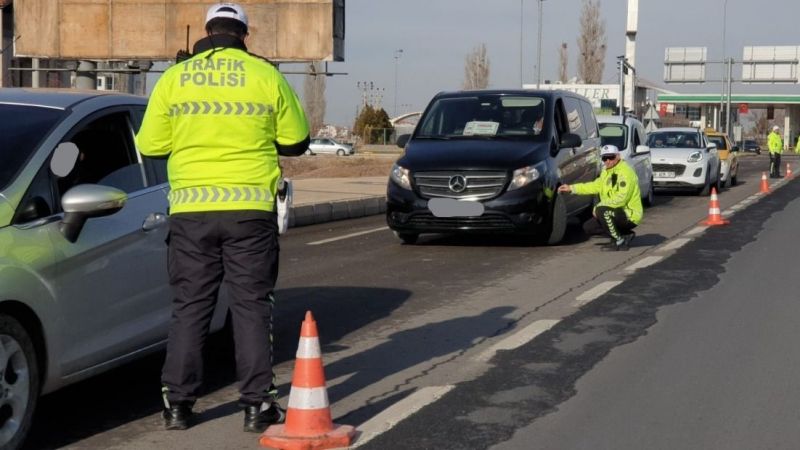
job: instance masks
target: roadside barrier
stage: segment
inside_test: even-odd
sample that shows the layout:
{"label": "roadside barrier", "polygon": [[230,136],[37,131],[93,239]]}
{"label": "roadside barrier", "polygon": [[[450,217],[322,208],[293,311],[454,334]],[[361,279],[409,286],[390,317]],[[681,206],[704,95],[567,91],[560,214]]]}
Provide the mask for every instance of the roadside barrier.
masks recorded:
{"label": "roadside barrier", "polygon": [[355,427],[347,425],[339,425],[332,422],[319,341],[317,326],[311,311],[307,311],[302,325],[288,405],[285,424],[270,426],[260,437],[261,446],[270,448],[294,450],[326,449],[344,447],[348,447],[355,432]]}
{"label": "roadside barrier", "polygon": [[786,165],[785,178],[788,179],[792,177],[793,176],[790,164],[788,162]]}
{"label": "roadside barrier", "polygon": [[759,192],[763,194],[769,194],[770,192],[769,186],[768,184],[766,172],[762,172],[762,175],[760,185],[760,190]]}
{"label": "roadside barrier", "polygon": [[730,222],[722,217],[717,193],[715,188],[712,188],[710,201],[709,206],[708,219],[700,223],[709,226],[717,226],[729,224]]}

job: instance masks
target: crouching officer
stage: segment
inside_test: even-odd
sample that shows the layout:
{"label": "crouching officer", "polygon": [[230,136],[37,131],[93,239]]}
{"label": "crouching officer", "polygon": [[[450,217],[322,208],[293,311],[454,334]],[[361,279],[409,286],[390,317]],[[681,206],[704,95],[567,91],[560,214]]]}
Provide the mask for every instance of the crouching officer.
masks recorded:
{"label": "crouching officer", "polygon": [[306,116],[293,89],[273,65],[247,52],[248,19],[240,5],[224,2],[211,7],[206,14],[206,36],[195,44],[192,57],[169,68],[155,85],[136,142],[143,156],[168,157],[170,215],[168,265],[174,297],[165,364],[162,371],[163,417],[166,429],[187,429],[193,422],[192,408],[202,383],[203,369],[202,352],[223,277],[228,288],[241,404],[245,412],[244,431],[261,432],[270,424],[280,422],[286,417],[276,400],[271,359],[272,292],[278,275],[278,228],[274,201],[280,176],[278,156],[299,156],[308,149],[309,133]]}
{"label": "crouching officer", "polygon": [[601,150],[601,158],[605,168],[597,179],[591,182],[570,185],[566,184],[560,186],[557,192],[581,195],[599,195],[599,202],[593,212],[593,218],[584,224],[584,230],[589,234],[604,234],[610,237],[611,241],[605,248],[612,251],[627,250],[635,234],[632,230],[639,224],[643,216],[643,209],[637,175],[633,169],[622,159],[618,148],[613,145],[604,145]]}

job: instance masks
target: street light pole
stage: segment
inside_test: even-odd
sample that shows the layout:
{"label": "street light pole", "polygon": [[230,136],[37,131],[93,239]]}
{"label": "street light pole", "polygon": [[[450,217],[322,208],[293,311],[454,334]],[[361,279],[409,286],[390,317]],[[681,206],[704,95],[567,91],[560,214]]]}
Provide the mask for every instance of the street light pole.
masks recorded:
{"label": "street light pole", "polygon": [[[724,0],[723,13],[723,21],[722,50],[723,72],[722,93],[720,101],[719,118],[719,128],[721,132],[723,129],[723,113],[725,98],[725,88],[726,90],[725,74],[727,74],[726,59],[726,38],[727,8],[728,0]],[[724,121],[727,128],[727,123],[730,116],[727,114]]]}
{"label": "street light pole", "polygon": [[541,77],[541,50],[542,32],[542,28],[543,0],[538,0],[538,35],[537,66],[537,89],[541,88],[540,87]]}
{"label": "street light pole", "polygon": [[522,88],[523,82],[523,6],[524,0],[520,0],[520,34],[519,57],[520,82],[520,88]]}
{"label": "street light pole", "polygon": [[393,112],[393,116],[396,117],[397,115],[397,108],[398,86],[398,62],[403,53],[403,49],[398,49],[394,51],[395,67],[394,99]]}

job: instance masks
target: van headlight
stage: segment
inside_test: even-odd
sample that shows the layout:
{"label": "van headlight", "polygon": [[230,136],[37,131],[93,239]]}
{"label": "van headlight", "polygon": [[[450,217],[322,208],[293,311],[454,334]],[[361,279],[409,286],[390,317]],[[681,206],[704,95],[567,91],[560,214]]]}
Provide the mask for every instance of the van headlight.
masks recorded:
{"label": "van headlight", "polygon": [[402,167],[397,164],[394,164],[391,170],[390,177],[394,182],[404,189],[411,190],[410,177],[408,169]]}
{"label": "van headlight", "polygon": [[698,151],[694,152],[688,157],[687,162],[694,163],[701,161],[703,158],[702,152]]}
{"label": "van headlight", "polygon": [[508,188],[509,191],[521,188],[540,178],[541,174],[536,166],[528,166],[518,169],[513,172],[511,182]]}

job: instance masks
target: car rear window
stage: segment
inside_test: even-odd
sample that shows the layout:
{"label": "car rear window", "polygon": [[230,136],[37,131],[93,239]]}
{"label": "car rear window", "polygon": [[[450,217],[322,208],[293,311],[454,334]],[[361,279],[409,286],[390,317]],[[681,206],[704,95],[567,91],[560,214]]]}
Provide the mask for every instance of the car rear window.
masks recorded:
{"label": "car rear window", "polygon": [[613,145],[621,150],[625,150],[627,147],[627,126],[619,124],[601,123],[600,126],[601,145]]}
{"label": "car rear window", "polygon": [[420,122],[415,138],[449,138],[498,137],[525,139],[542,139],[543,128],[547,122],[544,118],[545,108],[545,101],[542,97],[496,94],[441,98],[434,101]]}
{"label": "car rear window", "polygon": [[13,181],[32,155],[38,145],[65,114],[63,110],[38,106],[22,105],[0,104],[0,133],[3,143],[0,147],[0,190],[4,189]]}
{"label": "car rear window", "polygon": [[719,136],[708,136],[708,141],[709,139],[710,143],[716,144],[718,150],[726,150],[728,149],[724,138]]}

